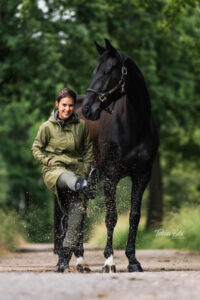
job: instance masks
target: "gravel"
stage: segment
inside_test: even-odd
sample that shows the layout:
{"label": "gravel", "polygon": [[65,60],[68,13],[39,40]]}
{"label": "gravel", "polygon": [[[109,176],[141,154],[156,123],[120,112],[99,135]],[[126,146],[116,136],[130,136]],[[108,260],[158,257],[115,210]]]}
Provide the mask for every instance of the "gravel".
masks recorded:
{"label": "gravel", "polygon": [[[104,262],[103,249],[97,249],[86,246],[85,259],[91,268],[92,272],[88,274],[70,273],[61,274],[55,273],[55,267],[57,260],[57,256],[52,253],[52,245],[31,245],[29,244],[20,249],[18,253],[10,253],[0,256],[0,300],[46,299],[48,300],[73,299],[111,299],[116,300],[121,299],[125,300],[134,299],[140,300],[167,299],[184,300],[192,298],[192,300],[199,299],[200,291],[200,254],[194,252],[175,250],[141,250],[137,251],[137,257],[141,263],[145,271],[144,273],[127,273],[127,260],[123,251],[119,250],[115,251],[115,260],[118,273],[101,274],[100,272]],[[75,258],[73,258],[71,264],[72,271],[75,263]]]}

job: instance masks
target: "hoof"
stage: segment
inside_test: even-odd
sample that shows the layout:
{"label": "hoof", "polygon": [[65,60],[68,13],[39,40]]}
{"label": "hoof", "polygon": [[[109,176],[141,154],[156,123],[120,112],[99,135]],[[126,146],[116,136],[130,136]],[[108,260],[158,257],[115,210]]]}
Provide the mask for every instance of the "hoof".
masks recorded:
{"label": "hoof", "polygon": [[68,265],[67,269],[66,267],[63,273],[70,273],[71,271],[69,267]]}
{"label": "hoof", "polygon": [[82,264],[78,264],[77,266],[76,264],[75,271],[75,272],[82,273],[87,273],[91,272],[91,270],[87,264],[83,264],[82,266]]}
{"label": "hoof", "polygon": [[78,264],[77,266],[76,264],[75,271],[75,272],[82,273],[84,272],[84,269],[82,264]]}
{"label": "hoof", "polygon": [[114,265],[109,266],[111,265],[104,265],[104,267],[102,269],[102,273],[116,273],[117,271],[116,270],[116,266]]}
{"label": "hoof", "polygon": [[83,267],[84,269],[84,273],[90,273],[91,271],[91,270],[87,264],[84,264]]}
{"label": "hoof", "polygon": [[69,265],[63,264],[59,264],[58,266],[57,264],[56,272],[61,273],[69,273],[70,271]]}
{"label": "hoof", "polygon": [[137,264],[129,264],[128,267],[128,272],[143,272],[143,270],[140,264],[139,263]]}

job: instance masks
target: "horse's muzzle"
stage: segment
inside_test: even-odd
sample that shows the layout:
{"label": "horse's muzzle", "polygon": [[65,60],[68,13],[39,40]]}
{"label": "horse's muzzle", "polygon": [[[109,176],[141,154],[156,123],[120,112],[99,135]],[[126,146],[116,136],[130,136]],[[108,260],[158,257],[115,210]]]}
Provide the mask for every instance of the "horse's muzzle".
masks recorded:
{"label": "horse's muzzle", "polygon": [[88,103],[84,104],[83,102],[82,111],[82,112],[84,116],[86,119],[95,121],[99,119],[100,117],[100,115],[102,110],[100,106],[100,103],[97,102],[91,105],[87,104]]}

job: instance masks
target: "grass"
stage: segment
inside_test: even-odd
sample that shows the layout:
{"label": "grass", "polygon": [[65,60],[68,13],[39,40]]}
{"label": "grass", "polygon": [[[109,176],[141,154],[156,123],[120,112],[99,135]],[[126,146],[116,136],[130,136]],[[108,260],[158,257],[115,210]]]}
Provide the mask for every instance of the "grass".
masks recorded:
{"label": "grass", "polygon": [[[182,207],[179,211],[175,213],[171,213],[166,216],[162,227],[156,230],[146,231],[145,228],[145,217],[141,218],[141,219],[137,235],[136,246],[137,249],[184,249],[198,251],[200,252],[200,241],[199,237],[200,223],[200,207]],[[119,216],[118,222],[114,234],[114,241],[113,239],[114,248],[119,249],[125,249],[127,241],[128,235],[129,226],[128,221],[129,218],[127,214]],[[95,226],[92,233],[89,243],[90,244],[95,246],[104,247],[106,242],[106,228],[104,222],[100,224]]]}
{"label": "grass", "polygon": [[0,210],[0,218],[1,222],[0,227],[0,254],[1,254],[7,251],[14,251],[18,245],[24,241],[22,237],[24,233],[23,225],[16,213],[12,212],[7,213],[2,210]]}

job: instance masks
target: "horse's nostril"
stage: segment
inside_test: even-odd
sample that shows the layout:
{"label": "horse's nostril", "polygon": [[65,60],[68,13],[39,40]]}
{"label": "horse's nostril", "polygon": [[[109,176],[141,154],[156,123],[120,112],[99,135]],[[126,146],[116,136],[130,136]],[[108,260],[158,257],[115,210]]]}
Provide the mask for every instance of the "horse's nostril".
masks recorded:
{"label": "horse's nostril", "polygon": [[84,106],[83,105],[82,112],[84,116],[88,116],[88,115],[90,111],[90,109],[88,105]]}
{"label": "horse's nostril", "polygon": [[89,112],[89,106],[85,106],[85,111],[86,113]]}

